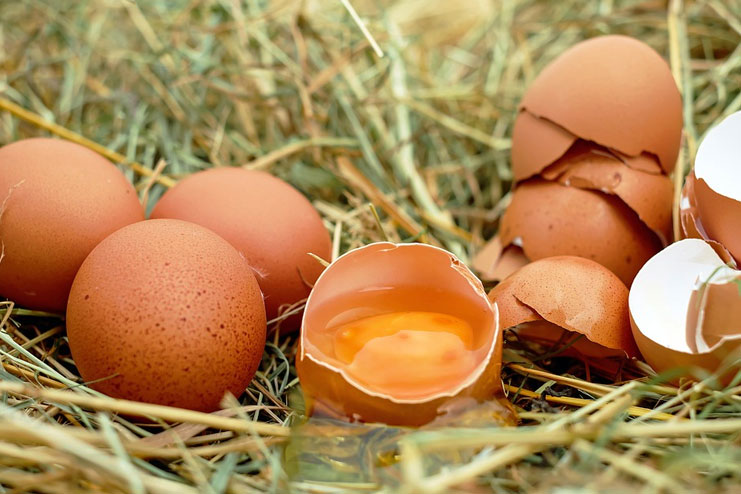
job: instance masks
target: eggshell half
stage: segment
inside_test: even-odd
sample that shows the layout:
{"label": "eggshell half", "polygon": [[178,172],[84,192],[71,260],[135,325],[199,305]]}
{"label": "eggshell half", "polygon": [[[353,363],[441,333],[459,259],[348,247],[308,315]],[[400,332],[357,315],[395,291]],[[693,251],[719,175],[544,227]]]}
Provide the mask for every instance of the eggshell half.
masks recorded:
{"label": "eggshell half", "polygon": [[[489,299],[500,308],[500,327],[507,328],[542,319],[560,328],[583,334],[591,341],[604,347],[622,351],[628,357],[638,356],[638,351],[631,333],[628,310],[628,290],[618,277],[603,266],[591,260],[572,256],[558,256],[535,261],[522,268],[494,288],[489,294]],[[550,341],[557,341],[562,334],[555,330]],[[539,335],[543,336],[543,327],[539,326]]]}
{"label": "eggshell half", "polygon": [[592,259],[614,272],[626,285],[630,284],[643,263],[662,248],[659,239],[643,224],[635,213],[617,197],[590,190],[570,187],[540,179],[532,179],[518,185],[513,193],[512,202],[502,217],[499,234],[503,245],[515,244],[521,246],[526,257],[533,260],[560,255],[571,255]]}
{"label": "eggshell half", "polygon": [[673,183],[667,176],[648,173],[632,169],[607,151],[582,142],[575,145],[561,158],[542,172],[542,176],[549,180],[556,180],[564,185],[596,190],[615,195],[636,212],[641,220],[658,235],[664,246],[672,239],[672,219]]}
{"label": "eggshell half", "polygon": [[[434,419],[441,411],[441,407],[455,398],[469,397],[480,401],[491,397],[501,390],[500,374],[501,364],[501,336],[496,308],[491,306],[481,283],[455,256],[439,248],[422,244],[396,244],[381,242],[350,251],[333,262],[318,279],[307,303],[302,324],[299,353],[296,364],[299,379],[311,410],[319,408],[338,417],[367,422],[380,422],[396,425],[421,425]],[[411,399],[401,399],[388,393],[371,390],[353,378],[345,364],[323,351],[322,334],[327,325],[327,318],[335,318],[333,305],[339,297],[381,288],[385,290],[412,289],[419,293],[412,304],[402,310],[424,310],[437,312],[462,311],[477,320],[472,324],[476,336],[482,343],[476,351],[477,364],[474,371],[465,379],[449,390]],[[456,300],[443,301],[444,307],[430,303],[432,295],[443,291],[456,294]],[[374,307],[357,307],[358,315]]]}
{"label": "eggshell half", "polygon": [[[227,240],[245,256],[254,270],[265,298],[268,319],[275,318],[281,310],[306,298],[323,267],[309,252],[329,261],[331,254],[331,239],[318,213],[304,196],[289,184],[265,172],[224,167],[206,170],[185,178],[163,196],[153,209],[151,218],[173,218],[192,222],[209,228]],[[281,326],[283,330],[296,329],[300,321],[295,317],[294,328]]]}
{"label": "eggshell half", "polygon": [[144,212],[133,187],[114,165],[98,154],[82,146],[62,140],[45,138],[34,138],[15,142],[0,148],[0,294],[27,308],[61,312],[65,309],[71,285],[77,271],[85,258],[100,241],[113,232],[124,226],[144,219]]}
{"label": "eggshell half", "polygon": [[638,156],[645,152],[656,156],[666,174],[673,170],[679,152],[682,124],[682,109],[681,98],[668,65],[659,54],[643,42],[625,36],[611,35],[593,38],[575,45],[544,68],[523,97],[520,107],[539,117],[548,119],[580,138],[613,148],[631,156]]}
{"label": "eggshell half", "polygon": [[543,118],[539,118],[524,110],[519,113],[515,120],[512,137],[512,145],[511,156],[513,177],[517,182],[531,177],[541,172],[544,168],[558,159],[573,145],[577,137],[559,126]]}
{"label": "eggshell half", "polygon": [[226,391],[239,396],[250,382],[261,360],[266,336],[265,311],[257,281],[245,259],[225,240],[206,228],[179,220],[149,220],[124,227],[103,240],[84,261],[72,285],[67,312],[67,331],[72,355],[83,379],[95,389],[114,397],[210,412],[217,408]]}
{"label": "eggshell half", "polygon": [[[737,355],[741,346],[741,335],[737,331],[739,324],[734,315],[738,315],[741,298],[735,281],[741,279],[741,272],[726,266],[710,245],[700,239],[685,239],[671,245],[649,260],[637,275],[629,295],[629,303],[633,333],[644,358],[659,373],[674,367],[696,366],[715,372],[723,361]],[[728,284],[736,289],[736,298],[729,298],[729,289]],[[710,297],[700,293],[711,285]],[[724,325],[729,322],[733,323],[730,327],[716,326],[716,321]]]}

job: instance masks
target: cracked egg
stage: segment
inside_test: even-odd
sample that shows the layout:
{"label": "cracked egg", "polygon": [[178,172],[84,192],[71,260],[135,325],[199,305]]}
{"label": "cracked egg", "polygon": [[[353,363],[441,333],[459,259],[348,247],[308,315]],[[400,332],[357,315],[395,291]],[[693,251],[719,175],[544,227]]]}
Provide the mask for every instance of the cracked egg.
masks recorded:
{"label": "cracked egg", "polygon": [[579,43],[551,62],[534,81],[523,97],[513,130],[511,155],[514,184],[510,206],[502,216],[499,233],[476,256],[473,264],[484,280],[501,280],[525,263],[552,256],[575,255],[594,260],[613,271],[628,287],[643,263],[672,239],[671,213],[673,193],[672,182],[667,176],[672,170],[679,151],[682,124],[681,99],[668,66],[658,53],[642,42],[625,36],[602,36]]}
{"label": "cracked egg", "polygon": [[397,244],[381,242],[350,251],[333,262],[318,279],[305,307],[296,367],[307,402],[307,411],[361,422],[381,422],[393,425],[421,425],[436,419],[453,400],[464,399],[483,401],[500,392],[501,339],[496,308],[491,305],[480,281],[455,256],[439,248],[422,244]]}

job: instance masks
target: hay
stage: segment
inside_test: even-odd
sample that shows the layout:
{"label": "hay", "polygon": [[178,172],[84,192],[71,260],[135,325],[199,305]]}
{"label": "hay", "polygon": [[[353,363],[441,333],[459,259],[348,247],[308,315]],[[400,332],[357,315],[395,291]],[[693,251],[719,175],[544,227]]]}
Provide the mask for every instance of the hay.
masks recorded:
{"label": "hay", "polygon": [[[736,1],[626,1],[436,0],[274,1],[178,0],[61,2],[30,0],[0,4],[0,143],[51,132],[98,150],[124,169],[149,209],[166,188],[185,175],[210,166],[238,165],[270,171],[294,184],[312,199],[334,237],[334,254],[386,237],[395,241],[416,239],[444,246],[466,261],[494,231],[510,186],[509,138],[516,106],[525,88],[543,66],[573,43],[598,34],[623,33],[644,40],[668,58],[684,97],[685,143],[679,164],[686,173],[707,126],[741,107],[741,5]],[[0,306],[0,492],[149,492],[156,493],[207,492],[448,492],[738,492],[741,487],[741,375],[723,389],[709,375],[677,387],[667,384],[672,376],[655,376],[641,363],[600,368],[557,356],[557,349],[533,348],[509,335],[503,380],[510,399],[519,408],[524,427],[499,429],[496,409],[475,410],[460,427],[405,430],[310,421],[291,435],[289,427],[300,416],[302,405],[294,368],[295,337],[277,338],[268,343],[260,371],[243,397],[226,399],[224,412],[205,414],[109,399],[79,383],[58,315]],[[348,7],[355,9],[368,32],[364,34]]]}

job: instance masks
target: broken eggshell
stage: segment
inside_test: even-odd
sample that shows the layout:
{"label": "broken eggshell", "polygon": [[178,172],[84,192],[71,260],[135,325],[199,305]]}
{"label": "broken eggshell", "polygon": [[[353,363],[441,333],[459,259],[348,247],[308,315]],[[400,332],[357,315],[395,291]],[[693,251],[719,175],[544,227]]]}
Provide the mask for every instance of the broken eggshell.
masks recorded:
{"label": "broken eggshell", "polygon": [[557,256],[536,261],[520,269],[495,287],[489,294],[490,301],[498,307],[502,329],[516,327],[520,336],[552,343],[562,340],[564,330],[582,334],[586,337],[586,341],[577,341],[572,347],[584,356],[599,357],[618,355],[634,357],[639,353],[632,336],[628,314],[628,290],[618,277],[603,266],[591,260],[573,256]]}
{"label": "broken eggshell", "polygon": [[738,159],[741,148],[741,111],[731,115],[709,131],[698,148],[694,170],[687,178],[683,192],[681,207],[684,234],[691,237],[697,236],[720,243],[734,258],[736,262],[741,261],[741,221],[741,169]]}
{"label": "broken eggshell", "polygon": [[[420,425],[435,419],[452,400],[461,398],[482,401],[501,391],[500,373],[501,363],[501,336],[496,308],[491,305],[480,281],[453,255],[439,248],[423,244],[397,244],[381,242],[350,251],[333,262],[318,279],[307,302],[303,318],[296,368],[306,399],[309,413],[319,411],[334,417],[366,422],[381,422],[393,425]],[[337,320],[355,321],[367,316],[392,313],[400,311],[424,311],[454,315],[468,322],[473,330],[474,345],[471,356],[476,360],[472,370],[452,387],[431,391],[400,392],[397,385],[385,388],[377,383],[369,383],[365,376],[354,373],[351,364],[344,363],[336,349],[336,340],[330,332]],[[388,362],[388,356],[379,359],[378,366],[400,366],[399,381],[403,381],[403,375],[414,371],[414,360],[404,360],[408,352],[426,366],[426,357],[419,355],[419,348],[399,348],[399,362]],[[355,302],[363,294],[368,294],[367,302]]]}
{"label": "broken eggshell", "polygon": [[659,237],[663,245],[667,245],[672,238],[672,221],[673,183],[666,175],[650,174],[633,169],[625,164],[609,151],[584,142],[578,142],[565,155],[544,170],[541,175],[548,180],[557,181],[564,185],[599,191],[617,196],[636,213],[641,220]]}
{"label": "broken eggshell", "polygon": [[659,373],[675,367],[699,367],[715,373],[723,363],[734,355],[741,356],[741,296],[738,285],[741,280],[741,272],[727,266],[710,245],[699,239],[685,239],[671,245],[649,260],[637,275],[630,291],[629,302],[632,329],[637,344],[646,361]]}
{"label": "broken eggshell", "polygon": [[512,244],[521,246],[525,256],[532,261],[552,256],[571,255],[591,259],[610,269],[628,286],[642,265],[662,247],[659,239],[624,202],[615,196],[592,190],[570,187],[536,178],[519,184],[514,190],[511,203],[501,219],[499,241],[505,246]]}
{"label": "broken eggshell", "polygon": [[679,152],[682,124],[682,109],[681,98],[668,65],[658,53],[641,41],[626,36],[611,35],[594,38],[578,43],[558,57],[542,70],[525,94],[520,106],[535,116],[546,119],[578,137],[619,151],[632,157],[647,153],[657,157],[663,171],[668,174],[673,170]]}

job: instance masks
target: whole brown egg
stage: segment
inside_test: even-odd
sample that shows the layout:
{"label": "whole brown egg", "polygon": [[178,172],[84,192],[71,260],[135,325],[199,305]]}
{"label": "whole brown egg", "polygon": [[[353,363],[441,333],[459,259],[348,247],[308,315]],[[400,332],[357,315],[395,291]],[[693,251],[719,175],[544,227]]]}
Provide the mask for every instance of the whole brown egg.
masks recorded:
{"label": "whole brown egg", "polygon": [[254,375],[262,356],[266,335],[265,310],[258,284],[247,262],[228,242],[206,228],[180,220],[150,220],[127,226],[110,235],[95,248],[81,266],[72,286],[67,311],[67,328],[72,355],[83,379],[95,389],[114,397],[205,411],[216,410],[226,390],[237,396],[242,393]]}
{"label": "whole brown egg", "polygon": [[215,168],[188,176],[166,193],[155,206],[151,218],[173,218],[189,221],[207,227],[223,237],[245,256],[255,272],[264,296],[268,319],[276,317],[281,310],[307,297],[311,287],[323,270],[322,265],[308,254],[312,253],[328,261],[331,255],[331,239],[318,213],[304,196],[289,184],[267,173],[236,168]]}
{"label": "whole brown egg", "polygon": [[100,155],[79,145],[67,141],[45,138],[35,138],[18,141],[0,148],[0,295],[29,308],[54,311],[64,311],[72,281],[80,265],[93,248],[108,235],[124,226],[144,219],[144,213],[133,187],[116,167]]}

